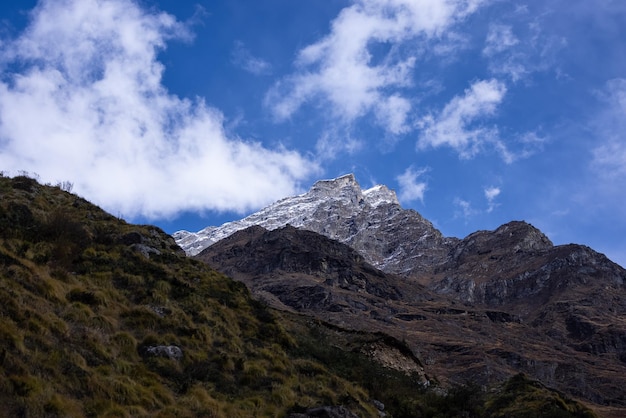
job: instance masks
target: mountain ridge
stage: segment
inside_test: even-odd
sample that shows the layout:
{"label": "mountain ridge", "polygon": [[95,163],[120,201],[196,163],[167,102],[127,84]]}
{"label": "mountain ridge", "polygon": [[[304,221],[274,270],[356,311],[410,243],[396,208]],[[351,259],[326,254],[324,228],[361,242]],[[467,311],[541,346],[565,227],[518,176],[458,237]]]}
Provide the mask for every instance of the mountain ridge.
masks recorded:
{"label": "mountain ridge", "polygon": [[[239,230],[255,225],[271,230],[287,225],[310,230],[347,244],[359,252],[373,265],[387,272],[404,275],[416,263],[427,269],[443,261],[451,245],[457,242],[458,238],[446,238],[431,223],[414,210],[402,208],[394,192],[382,184],[365,190],[361,189],[352,173],[330,180],[322,180],[315,183],[307,193],[282,199],[238,221],[229,222],[219,227],[208,227],[196,233],[181,230],[173,234],[176,241],[189,255],[196,255],[209,246]],[[412,241],[405,238],[413,235],[419,239]]]}
{"label": "mountain ridge", "polygon": [[390,203],[399,205],[396,194],[383,185],[378,185],[366,190],[361,190],[353,174],[347,174],[336,178],[317,181],[307,193],[281,199],[257,212],[250,215],[240,220],[228,222],[220,226],[208,226],[195,233],[187,231],[176,231],[173,235],[189,255],[196,255],[208,246],[230,235],[238,230],[254,225],[258,225],[270,230],[290,224],[297,227],[301,227],[307,219],[317,208],[316,202],[328,198],[334,198],[340,193],[339,200],[361,205],[367,203],[373,206],[377,206],[382,203]]}

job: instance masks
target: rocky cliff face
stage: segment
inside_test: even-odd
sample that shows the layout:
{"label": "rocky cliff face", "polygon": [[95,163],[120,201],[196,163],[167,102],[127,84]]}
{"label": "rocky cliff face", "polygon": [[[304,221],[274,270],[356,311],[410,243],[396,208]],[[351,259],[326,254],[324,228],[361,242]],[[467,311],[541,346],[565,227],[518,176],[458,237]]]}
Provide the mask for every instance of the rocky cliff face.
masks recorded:
{"label": "rocky cliff face", "polygon": [[414,270],[429,270],[442,262],[453,244],[458,241],[453,238],[446,238],[428,221],[413,210],[406,210],[401,207],[394,192],[381,185],[363,191],[352,174],[335,179],[316,182],[308,193],[281,200],[241,220],[227,223],[219,227],[208,227],[196,233],[180,231],[173,235],[177,242],[189,255],[196,255],[204,249],[235,232],[256,225],[271,231],[288,225],[312,231],[351,246],[372,265],[386,272],[405,275]]}
{"label": "rocky cliff face", "polygon": [[540,231],[528,223],[515,221],[506,224],[493,231],[480,231],[472,234],[457,243],[450,251],[445,261],[435,269],[433,277],[421,281],[440,294],[445,294],[463,302],[484,304],[494,306],[520,303],[528,310],[572,293],[576,289],[587,289],[598,286],[608,289],[621,289],[625,279],[624,269],[588,247],[573,244],[556,246]]}
{"label": "rocky cliff face", "polygon": [[[385,300],[411,299],[410,294],[419,288],[421,297],[428,291],[419,284],[410,287],[403,278],[384,273],[367,263],[364,258],[349,246],[310,231],[297,229],[289,225],[283,228],[269,231],[257,226],[237,232],[203,251],[196,258],[246,283],[255,295],[277,308],[322,313],[326,311],[361,313],[367,305],[385,307]],[[389,315],[392,311],[382,310],[377,315]]]}

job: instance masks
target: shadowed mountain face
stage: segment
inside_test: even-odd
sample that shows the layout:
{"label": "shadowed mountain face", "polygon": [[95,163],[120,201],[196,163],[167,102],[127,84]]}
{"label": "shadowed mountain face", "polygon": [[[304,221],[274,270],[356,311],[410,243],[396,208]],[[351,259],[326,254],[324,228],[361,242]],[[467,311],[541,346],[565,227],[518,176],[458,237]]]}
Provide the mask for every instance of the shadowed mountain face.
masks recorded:
{"label": "shadowed mountain face", "polygon": [[268,231],[260,227],[253,227],[239,232],[219,242],[197,257],[211,265],[219,266],[233,276],[244,280],[260,295],[266,294],[278,297],[280,304],[275,300],[270,300],[278,307],[317,311],[350,309],[360,304],[357,300],[370,298],[372,301],[399,300],[411,291],[402,279],[386,274],[366,263],[360,255],[350,247],[310,231],[301,230],[288,226],[278,230]]}
{"label": "shadowed mountain face", "polygon": [[578,245],[555,246],[538,230],[525,222],[511,222],[493,231],[479,231],[461,240],[438,240],[441,246],[432,252],[445,254],[428,268],[418,258],[415,267],[398,276],[375,269],[362,254],[349,246],[315,233],[289,226],[269,231],[257,226],[240,231],[212,245],[196,257],[247,285],[255,295],[277,308],[305,313],[347,328],[384,332],[406,341],[422,364],[425,376],[435,376],[443,381],[485,384],[501,381],[520,371],[578,398],[594,404],[601,413],[611,416],[608,407],[616,408],[615,417],[626,412],[626,400],[623,389],[626,384],[626,303],[624,299],[625,270],[590,248]]}

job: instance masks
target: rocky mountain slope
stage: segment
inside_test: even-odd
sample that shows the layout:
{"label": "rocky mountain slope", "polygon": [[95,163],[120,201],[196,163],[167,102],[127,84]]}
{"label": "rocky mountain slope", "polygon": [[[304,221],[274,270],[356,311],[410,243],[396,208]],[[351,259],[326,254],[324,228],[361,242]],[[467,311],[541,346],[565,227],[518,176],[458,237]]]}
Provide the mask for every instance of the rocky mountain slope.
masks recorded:
{"label": "rocky mountain slope", "polygon": [[[173,239],[156,227],[127,224],[78,197],[56,187],[44,186],[25,176],[9,178],[0,175],[0,395],[0,417],[286,417],[290,418],[345,417],[490,416],[522,417],[530,411],[542,411],[565,417],[593,417],[592,413],[582,405],[520,374],[488,391],[467,385],[447,389],[437,386],[422,373],[420,361],[404,342],[387,334],[348,329],[292,312],[278,311],[253,299],[245,286],[184,255]],[[362,281],[381,274],[364,265],[360,267],[358,280],[350,284],[347,265],[329,263],[338,286],[353,286],[376,293],[382,285],[381,299],[396,294],[382,282],[362,287]],[[334,246],[338,260],[352,250]]]}
{"label": "rocky mountain slope", "polygon": [[[384,332],[406,341],[424,369],[424,376],[435,376],[449,382],[471,381],[486,384],[501,381],[520,371],[528,374],[551,386],[591,403],[606,416],[622,416],[626,411],[626,400],[622,389],[626,383],[626,305],[624,298],[625,270],[590,248],[578,245],[554,246],[543,233],[525,222],[511,222],[493,231],[479,231],[461,240],[445,238],[414,211],[405,211],[391,198],[379,199],[377,206],[362,201],[350,175],[328,182],[295,199],[310,199],[315,190],[324,190],[321,203],[308,200],[307,207],[321,208],[312,218],[319,223],[324,216],[331,220],[325,227],[311,222],[311,211],[299,218],[296,209],[286,210],[285,200],[275,204],[292,219],[309,220],[304,230],[289,226],[267,230],[258,226],[237,232],[207,248],[197,256],[215,268],[247,284],[254,294],[277,308],[305,313],[343,327]],[[338,198],[328,197],[329,188],[338,192]],[[356,190],[355,199],[345,199]],[[374,223],[365,220],[374,213]],[[311,229],[326,231],[322,236]],[[371,239],[377,244],[367,246]]]}
{"label": "rocky mountain slope", "polygon": [[173,235],[179,245],[190,255],[196,255],[209,246],[239,230],[255,225],[271,230],[283,227],[287,225],[316,232],[350,246],[358,252],[372,265],[386,272],[402,274],[418,268],[430,269],[443,261],[451,246],[455,244],[458,239],[445,237],[415,210],[406,210],[401,207],[394,192],[383,186],[362,190],[353,175],[349,174],[332,180],[319,181],[305,194],[283,199],[241,220],[227,223],[218,227],[208,227],[196,233],[179,231]]}
{"label": "rocky mountain slope", "polygon": [[384,332],[406,342],[420,361],[424,374],[459,383],[467,380],[486,385],[503,380],[520,371],[539,379],[544,383],[602,407],[616,407],[620,414],[626,411],[626,401],[622,388],[626,383],[626,312],[623,295],[624,270],[588,248],[574,245],[555,247],[536,229],[522,222],[513,222],[494,231],[475,233],[458,243],[438,272],[419,278],[409,278],[385,273],[372,267],[350,247],[313,232],[290,227],[269,231],[256,226],[240,231],[204,250],[197,258],[247,285],[257,297],[278,308],[304,313],[347,328]]}

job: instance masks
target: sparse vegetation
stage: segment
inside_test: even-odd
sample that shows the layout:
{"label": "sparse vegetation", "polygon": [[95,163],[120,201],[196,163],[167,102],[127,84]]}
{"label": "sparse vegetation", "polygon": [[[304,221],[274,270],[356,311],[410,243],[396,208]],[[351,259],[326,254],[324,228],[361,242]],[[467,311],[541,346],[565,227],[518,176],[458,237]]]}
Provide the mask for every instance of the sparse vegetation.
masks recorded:
{"label": "sparse vegetation", "polygon": [[447,416],[461,412],[469,416],[517,416],[520,404],[546,409],[546,403],[577,417],[581,407],[559,397],[547,398],[547,389],[515,380],[496,393],[477,392],[472,387],[440,394],[423,388],[414,378],[385,368],[346,346],[342,347],[311,325],[275,312],[251,298],[245,286],[218,273],[199,262],[186,258],[171,238],[153,226],[130,225],[66,191],[67,187],[43,186],[25,174],[14,178],[0,176],[0,387],[1,416],[50,417],[236,417],[281,416],[315,406],[343,404],[363,417],[378,417],[372,398],[388,403],[387,413],[392,417]]}

